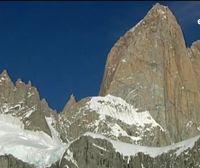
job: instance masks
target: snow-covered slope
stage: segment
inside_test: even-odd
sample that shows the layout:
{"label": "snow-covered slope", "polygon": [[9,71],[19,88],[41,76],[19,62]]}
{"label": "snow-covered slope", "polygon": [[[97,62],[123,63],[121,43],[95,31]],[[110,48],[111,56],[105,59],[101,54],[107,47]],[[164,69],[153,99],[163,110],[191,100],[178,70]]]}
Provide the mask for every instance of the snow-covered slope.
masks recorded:
{"label": "snow-covered slope", "polygon": [[10,154],[19,159],[30,164],[34,165],[38,168],[44,168],[48,166],[62,158],[62,156],[67,146],[59,140],[59,138],[56,133],[53,129],[50,124],[51,120],[47,118],[47,121],[51,130],[53,139],[47,134],[41,131],[37,131],[37,132],[32,131],[24,130],[24,126],[22,122],[17,118],[10,115],[6,115],[2,114],[0,116],[0,155]]}
{"label": "snow-covered slope", "polygon": [[64,141],[68,142],[77,138],[82,134],[87,132],[91,132],[101,134],[105,136],[114,140],[120,140],[124,142],[132,143],[137,144],[150,145],[156,142],[158,135],[161,137],[166,132],[153,118],[148,111],[140,111],[132,105],[123,100],[122,98],[111,95],[102,96],[92,97],[86,98],[74,104],[70,109],[59,115],[59,120],[57,126],[58,130],[68,136],[62,136]]}
{"label": "snow-covered slope", "polygon": [[115,119],[120,120],[125,123],[129,125],[135,125],[139,127],[145,127],[145,125],[149,125],[152,127],[159,127],[163,130],[161,126],[154,120],[148,111],[141,112],[137,112],[138,109],[133,107],[130,103],[129,105],[126,101],[125,102],[122,98],[110,95],[106,95],[105,97],[97,96],[99,97],[92,97],[88,104],[87,104],[89,108],[90,109],[95,111],[101,115],[101,118],[104,118],[105,116],[109,116]]}
{"label": "snow-covered slope", "polygon": [[[148,111],[140,111],[132,105],[128,103],[124,100],[122,98],[111,95],[107,95],[102,97],[103,96],[92,97],[87,102],[84,107],[79,110],[84,110],[78,113],[78,115],[84,114],[85,115],[90,115],[88,125],[87,123],[88,130],[95,133],[99,133],[104,135],[115,140],[123,140],[121,141],[137,144],[146,144],[151,145],[151,142],[156,141],[156,134],[164,134],[165,130],[155,121]],[[74,117],[75,120],[78,117]],[[99,117],[96,117],[96,113],[97,115]]]}

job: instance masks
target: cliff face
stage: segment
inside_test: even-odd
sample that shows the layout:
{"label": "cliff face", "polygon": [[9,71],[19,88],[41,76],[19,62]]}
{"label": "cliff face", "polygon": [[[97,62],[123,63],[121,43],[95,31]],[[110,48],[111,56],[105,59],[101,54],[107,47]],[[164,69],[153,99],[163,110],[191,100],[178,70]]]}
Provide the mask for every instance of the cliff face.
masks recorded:
{"label": "cliff face", "polygon": [[[104,76],[101,87],[100,93],[101,97],[110,94],[121,97],[141,110],[141,111],[148,110],[156,121],[166,130],[171,142],[177,142],[184,139],[199,134],[199,122],[200,118],[198,117],[200,113],[199,108],[200,103],[199,84],[199,51],[198,44],[194,44],[191,49],[186,49],[182,31],[171,11],[166,7],[156,4],[138,24],[119,39],[110,52],[107,61]],[[194,61],[190,61],[192,57]]]}

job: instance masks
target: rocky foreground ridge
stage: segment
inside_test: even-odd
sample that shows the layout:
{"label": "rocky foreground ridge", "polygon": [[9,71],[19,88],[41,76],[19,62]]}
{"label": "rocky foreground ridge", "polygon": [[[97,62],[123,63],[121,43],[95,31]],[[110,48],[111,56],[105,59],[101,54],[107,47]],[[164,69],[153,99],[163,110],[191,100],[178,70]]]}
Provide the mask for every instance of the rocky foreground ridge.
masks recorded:
{"label": "rocky foreground ridge", "polygon": [[62,112],[58,113],[51,109],[48,105],[46,101],[41,99],[37,90],[31,83],[25,84],[23,81],[19,80],[14,84],[5,70],[0,76],[0,168],[118,168],[196,168],[200,167],[200,95],[200,41],[194,42],[190,48],[186,48],[182,31],[171,11],[166,7],[156,3],[142,20],[122,37],[116,43],[109,53],[100,92],[100,96],[84,98],[78,102],[72,94]]}

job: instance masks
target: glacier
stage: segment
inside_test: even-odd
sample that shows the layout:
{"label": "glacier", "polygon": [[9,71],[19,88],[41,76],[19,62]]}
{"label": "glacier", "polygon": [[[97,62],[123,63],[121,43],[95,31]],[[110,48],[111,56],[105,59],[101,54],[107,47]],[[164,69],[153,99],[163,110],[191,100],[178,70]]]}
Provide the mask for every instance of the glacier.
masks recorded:
{"label": "glacier", "polygon": [[33,131],[25,130],[24,127],[23,123],[17,118],[10,115],[1,114],[0,117],[0,155],[3,155],[10,154],[19,159],[30,164],[34,165],[38,168],[43,168],[51,166],[54,163],[61,159],[67,147],[67,144],[63,143],[62,142],[59,138],[57,134],[50,124],[51,121],[47,118],[46,119],[52,133],[52,137],[51,137],[47,134],[41,131]]}

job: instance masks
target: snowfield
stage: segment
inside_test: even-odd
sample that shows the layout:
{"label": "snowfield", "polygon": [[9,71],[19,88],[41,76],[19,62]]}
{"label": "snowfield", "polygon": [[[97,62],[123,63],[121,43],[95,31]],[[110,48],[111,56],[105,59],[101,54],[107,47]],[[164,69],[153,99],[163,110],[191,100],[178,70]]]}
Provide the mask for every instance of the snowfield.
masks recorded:
{"label": "snowfield", "polygon": [[105,137],[105,136],[99,134],[95,134],[90,132],[84,134],[85,136],[89,136],[93,138],[100,139],[104,139],[108,141],[112,144],[115,151],[120,153],[124,156],[134,156],[140,152],[141,152],[148,155],[152,157],[156,157],[164,153],[166,153],[172,150],[173,150],[177,151],[175,152],[177,156],[179,155],[186,150],[193,147],[196,141],[200,139],[200,136],[197,136],[184,141],[167,146],[161,147],[152,147],[136,145],[132,144],[124,143],[119,141],[115,141]]}
{"label": "snowfield", "polygon": [[24,130],[24,126],[22,122],[17,118],[13,117],[10,115],[5,115],[1,114],[0,117],[0,155],[10,154],[19,159],[30,164],[34,165],[38,168],[44,168],[49,166],[62,158],[62,156],[65,151],[67,147],[67,145],[61,142],[61,141],[57,135],[56,131],[54,130],[50,124],[51,120],[47,118],[46,119],[52,133],[52,137],[41,131],[35,131],[37,132],[32,131]]}

